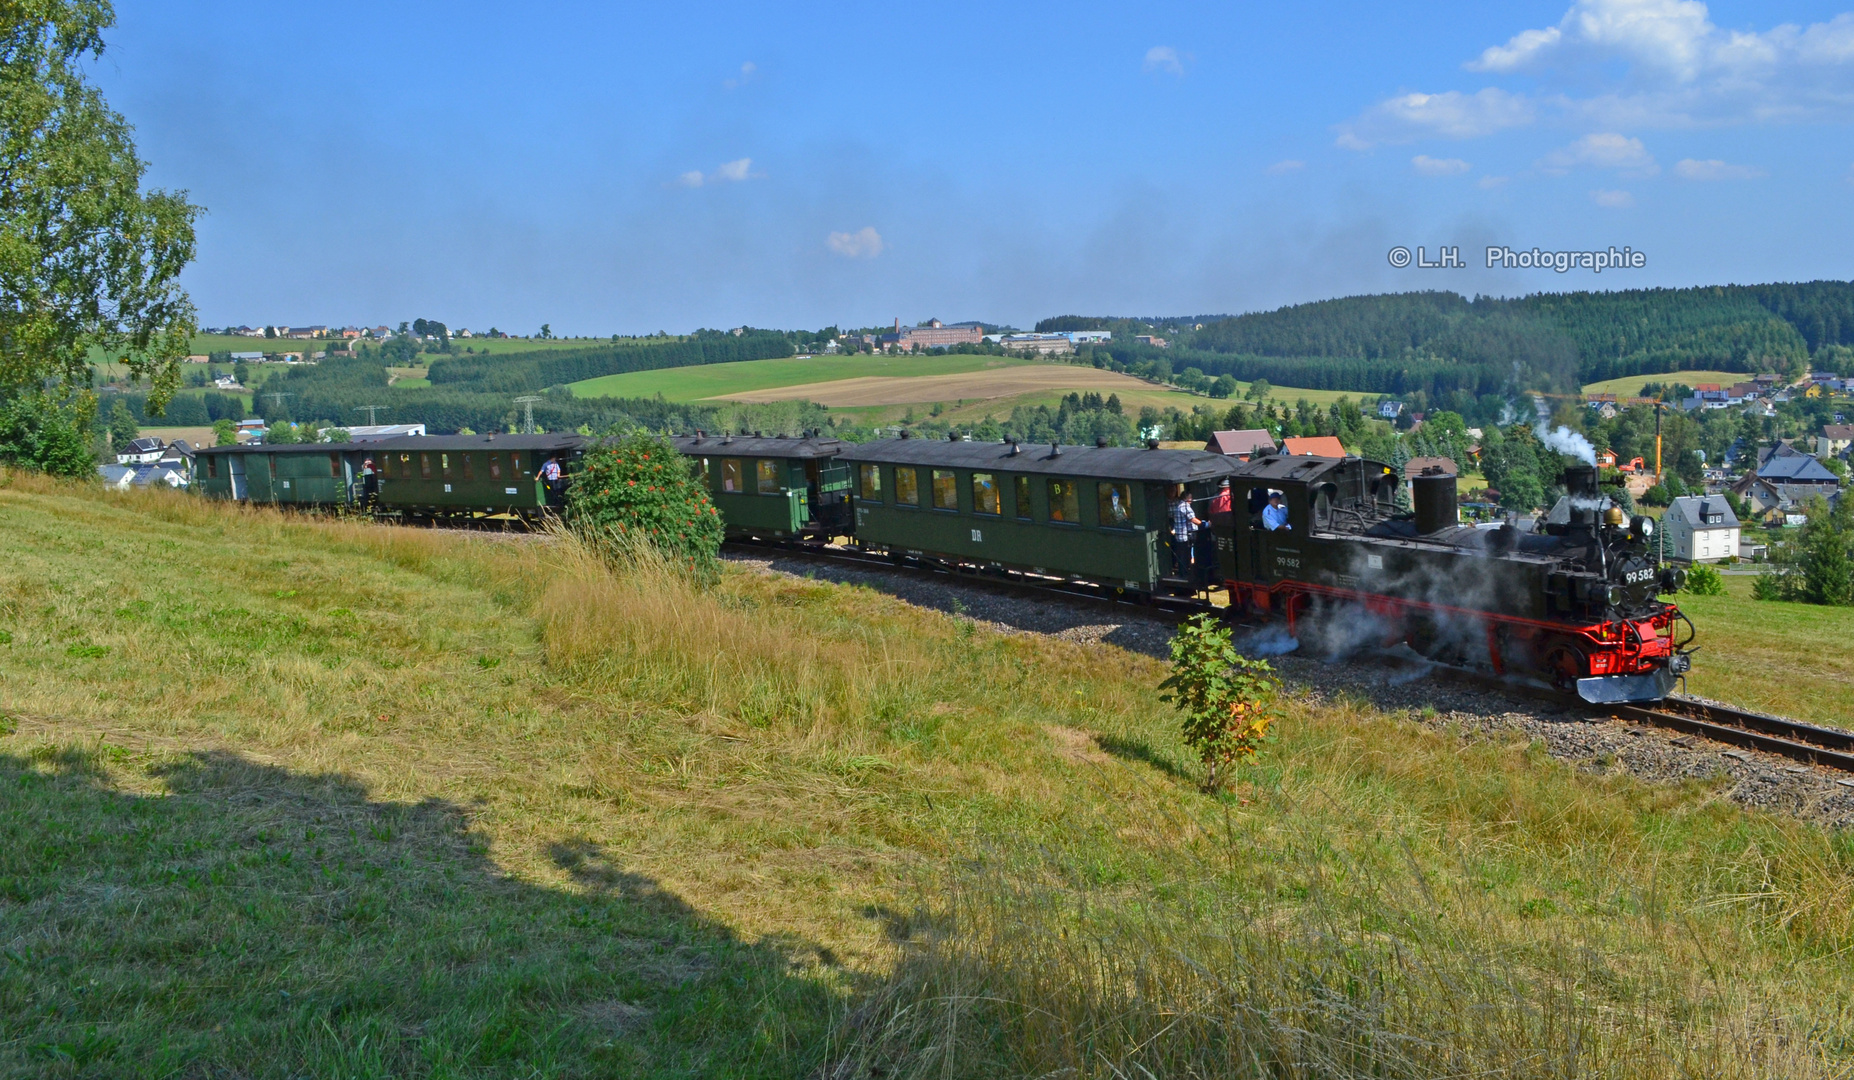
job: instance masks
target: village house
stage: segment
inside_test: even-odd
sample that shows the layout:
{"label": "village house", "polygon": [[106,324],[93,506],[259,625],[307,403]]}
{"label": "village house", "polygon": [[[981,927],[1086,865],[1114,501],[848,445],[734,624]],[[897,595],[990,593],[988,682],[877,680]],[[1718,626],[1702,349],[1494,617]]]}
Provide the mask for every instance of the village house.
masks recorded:
{"label": "village house", "polygon": [[160,460],[166,450],[166,444],[158,437],[141,437],[133,440],[117,450],[116,455],[117,463],[121,465],[141,465],[152,464]]}
{"label": "village house", "polygon": [[1717,562],[1739,556],[1740,521],[1722,496],[1684,496],[1673,499],[1662,518],[1664,537],[1664,552],[1668,558],[1690,562]]}
{"label": "village house", "polygon": [[1336,458],[1345,458],[1346,453],[1340,440],[1334,436],[1313,436],[1311,437],[1291,437],[1283,439],[1283,453],[1292,456],[1314,456]]}
{"label": "village house", "polygon": [[1854,443],[1854,425],[1837,423],[1825,425],[1820,435],[1815,437],[1815,457],[1823,459],[1838,457],[1847,452]]}
{"label": "village house", "polygon": [[1234,457],[1242,461],[1249,461],[1251,457],[1272,455],[1276,452],[1276,443],[1271,433],[1261,429],[1214,431],[1205,445],[1205,451]]}

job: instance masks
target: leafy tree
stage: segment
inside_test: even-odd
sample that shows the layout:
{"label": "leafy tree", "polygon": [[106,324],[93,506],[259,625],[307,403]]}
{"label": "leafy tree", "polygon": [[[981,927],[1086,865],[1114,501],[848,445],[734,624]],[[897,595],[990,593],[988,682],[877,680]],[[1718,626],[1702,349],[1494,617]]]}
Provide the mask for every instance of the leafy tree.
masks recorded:
{"label": "leafy tree", "polygon": [[543,339],[553,339],[550,324],[543,323],[541,327],[538,336]]}
{"label": "leafy tree", "polygon": [[119,452],[139,435],[139,428],[133,414],[128,407],[125,401],[119,397],[114,400],[109,414],[108,429],[112,448]]}
{"label": "leafy tree", "polygon": [[299,443],[301,439],[296,426],[286,420],[281,420],[270,423],[265,432],[264,441],[269,444],[276,445],[289,445]]}
{"label": "leafy tree", "polygon": [[1161,683],[1161,700],[1172,703],[1184,714],[1182,734],[1187,744],[1197,751],[1207,770],[1205,789],[1214,792],[1223,786],[1226,771],[1255,756],[1276,716],[1275,702],[1280,685],[1266,660],[1245,657],[1232,645],[1230,629],[1213,616],[1205,613],[1186,622],[1177,630],[1171,645],[1172,674]]}
{"label": "leafy tree", "polygon": [[141,190],[144,164],[136,155],[128,125],[87,81],[82,65],[103,53],[103,32],[114,23],[113,9],[104,0],[42,0],[0,8],[0,408],[10,420],[4,458],[48,471],[88,471],[68,444],[68,433],[88,428],[97,401],[89,391],[88,351],[95,346],[151,383],[150,404],[157,413],[182,382],[178,364],[196,324],[193,309],[177,278],[194,251],[193,208],[182,194]]}
{"label": "leafy tree", "polygon": [[623,557],[638,544],[647,544],[663,552],[678,566],[706,579],[716,572],[724,526],[694,465],[662,438],[638,432],[623,436],[609,435],[585,456],[567,494],[567,518],[570,525],[611,557]]}
{"label": "leafy tree", "polygon": [[70,477],[91,476],[95,460],[85,429],[76,422],[81,410],[42,394],[21,394],[10,399],[0,398],[0,462],[20,463],[53,475]]}
{"label": "leafy tree", "polygon": [[1854,526],[1854,504],[1844,498],[1833,509],[1819,496],[1810,499],[1805,509],[1808,519],[1796,539],[1777,551],[1774,568],[1759,577],[1753,596],[1763,600],[1783,600],[1829,605],[1854,605]]}
{"label": "leafy tree", "polygon": [[233,422],[227,419],[221,419],[214,422],[212,426],[216,446],[230,446],[236,444],[236,428]]}
{"label": "leafy tree", "polygon": [[1682,591],[1695,595],[1713,596],[1723,594],[1725,590],[1722,576],[1717,569],[1710,565],[1702,563],[1696,563],[1688,569],[1686,581]]}

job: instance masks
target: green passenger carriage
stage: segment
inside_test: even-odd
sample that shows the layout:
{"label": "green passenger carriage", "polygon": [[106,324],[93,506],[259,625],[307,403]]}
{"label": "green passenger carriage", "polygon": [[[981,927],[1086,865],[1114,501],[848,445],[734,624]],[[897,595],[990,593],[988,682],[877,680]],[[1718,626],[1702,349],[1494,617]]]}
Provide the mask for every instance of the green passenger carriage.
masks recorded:
{"label": "green passenger carriage", "polygon": [[812,435],[797,438],[750,435],[711,436],[700,433],[672,438],[672,444],[700,471],[731,538],[794,539],[828,539],[851,532],[849,511],[851,472],[834,459],[851,445],[836,439]]}
{"label": "green passenger carriage", "polygon": [[256,503],[324,507],[353,503],[367,447],[357,443],[323,443],[319,444],[249,445],[199,448],[195,453],[191,488],[203,496]]}
{"label": "green passenger carriage", "polygon": [[1180,485],[1200,507],[1239,466],[1234,459],[1201,451],[1067,446],[899,438],[850,447],[838,457],[852,472],[857,542],[867,549],[1080,580],[1145,595],[1191,587],[1172,578],[1172,555],[1168,544],[1170,496]]}
{"label": "green passenger carriage", "polygon": [[[379,511],[420,519],[463,519],[502,515],[534,520],[563,507],[567,479],[590,440],[579,435],[543,434],[492,434],[478,435],[407,436],[363,444],[377,467],[377,492],[372,501]],[[541,480],[540,472],[550,458],[560,464],[562,480],[550,486]]]}

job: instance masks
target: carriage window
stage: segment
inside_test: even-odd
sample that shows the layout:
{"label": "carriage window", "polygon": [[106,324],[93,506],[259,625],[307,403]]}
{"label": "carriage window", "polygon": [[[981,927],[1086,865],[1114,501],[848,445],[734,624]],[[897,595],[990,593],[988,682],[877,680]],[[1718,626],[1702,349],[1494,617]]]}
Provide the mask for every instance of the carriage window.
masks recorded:
{"label": "carriage window", "polygon": [[439,455],[440,463],[441,478],[448,479],[452,476],[450,457],[448,453],[442,453]]}
{"label": "carriage window", "polygon": [[761,493],[776,493],[780,490],[779,471],[780,462],[768,459],[760,459],[757,463],[757,490]]}
{"label": "carriage window", "polygon": [[1032,518],[1031,487],[1029,476],[1014,476],[1016,516],[1021,519],[1028,520]]}
{"label": "carriage window", "polygon": [[722,465],[722,492],[737,493],[744,491],[741,459],[724,459]]}
{"label": "carriage window", "polygon": [[209,478],[217,478],[218,474],[217,455],[207,457],[207,474]]}
{"label": "carriage window", "polygon": [[267,454],[269,475],[274,479],[277,474],[277,464],[275,454]]}
{"label": "carriage window", "polygon": [[1098,513],[1101,526],[1125,528],[1132,525],[1130,497],[1130,487],[1127,483],[1099,482],[1098,487]]}
{"label": "carriage window", "polygon": [[488,456],[488,464],[490,479],[501,479],[501,458],[499,453],[492,452]]}
{"label": "carriage window", "polygon": [[1055,522],[1079,523],[1079,501],[1077,485],[1069,481],[1053,480],[1048,482],[1049,506],[1050,519]]}
{"label": "carriage window", "polygon": [[519,479],[521,472],[519,453],[515,452],[510,452],[510,463],[511,477]]}
{"label": "carriage window", "polygon": [[896,500],[899,505],[919,506],[918,479],[918,470],[911,467],[897,467],[894,472]]}
{"label": "carriage window", "polygon": [[431,464],[431,457],[429,453],[419,453],[420,475],[421,479],[430,480],[432,475]]}
{"label": "carriage window", "polygon": [[860,496],[865,499],[879,501],[881,497],[880,469],[878,465],[865,463],[859,466],[860,489]]}
{"label": "carriage window", "polygon": [[473,465],[472,461],[473,455],[469,453],[461,454],[462,474],[464,480],[473,480]]}
{"label": "carriage window", "polygon": [[972,491],[974,512],[980,514],[1001,515],[1000,495],[995,478],[992,474],[974,473],[972,477]]}
{"label": "carriage window", "polygon": [[329,458],[331,469],[331,477],[336,478],[340,478],[342,474],[340,458],[338,454],[330,454]]}
{"label": "carriage window", "polygon": [[954,471],[934,469],[932,473],[932,504],[935,509],[958,510],[957,499],[956,477]]}

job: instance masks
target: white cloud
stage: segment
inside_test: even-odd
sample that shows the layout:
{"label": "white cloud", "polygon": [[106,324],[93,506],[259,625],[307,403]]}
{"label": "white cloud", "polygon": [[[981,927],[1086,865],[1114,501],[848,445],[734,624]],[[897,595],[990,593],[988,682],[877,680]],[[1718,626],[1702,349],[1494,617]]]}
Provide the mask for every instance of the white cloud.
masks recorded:
{"label": "white cloud", "polygon": [[832,232],[828,235],[826,243],[832,251],[849,258],[874,258],[884,250],[885,245],[883,239],[873,227],[867,226],[854,232]]}
{"label": "white cloud", "polygon": [[693,170],[679,174],[676,182],[682,186],[695,187],[731,182],[740,182],[763,175],[751,173],[751,158],[743,158],[724,163],[708,174]]}
{"label": "white cloud", "polygon": [[1659,167],[1640,140],[1615,133],[1596,133],[1582,137],[1570,145],[1554,151],[1538,163],[1543,171],[1560,175],[1578,167],[1610,168],[1620,170],[1631,176],[1652,176],[1659,172]]}
{"label": "white cloud", "polygon": [[1150,48],[1145,54],[1143,69],[1146,73],[1160,72],[1181,78],[1185,73],[1183,61],[1178,51],[1174,47],[1161,45]]}
{"label": "white cloud", "polygon": [[1664,126],[1854,118],[1854,12],[1803,27],[1785,23],[1766,31],[1722,29],[1712,21],[1706,4],[1697,0],[1576,0],[1556,26],[1524,31],[1465,65],[1470,70],[1497,74],[1534,73],[1607,88],[1587,98],[1563,97],[1555,102],[1566,111],[1601,123]]}
{"label": "white cloud", "polygon": [[1629,192],[1624,190],[1599,190],[1590,191],[1590,197],[1598,206],[1614,209],[1618,209],[1632,207],[1635,202],[1633,195]]}
{"label": "white cloud", "polygon": [[709,182],[730,181],[736,182],[746,180],[750,177],[751,158],[742,158],[722,164],[709,177]]}
{"label": "white cloud", "polygon": [[1439,159],[1420,154],[1412,158],[1412,166],[1419,175],[1435,177],[1455,175],[1469,171],[1471,166],[1467,161],[1455,158]]}
{"label": "white cloud", "polygon": [[1716,159],[1699,160],[1693,159],[1683,159],[1674,166],[1673,172],[1683,179],[1699,181],[1754,179],[1767,175],[1766,171],[1756,167],[1732,164]]}
{"label": "white cloud", "polygon": [[1282,175],[1303,170],[1306,164],[1304,161],[1296,159],[1285,159],[1269,166],[1265,171],[1271,175]]}
{"label": "white cloud", "polygon": [[1493,189],[1501,186],[1507,183],[1510,178],[1506,176],[1483,176],[1477,183],[1480,188],[1485,189]]}
{"label": "white cloud", "polygon": [[1854,121],[1854,11],[1808,25],[1784,23],[1763,31],[1721,29],[1701,0],[1575,0],[1556,25],[1523,30],[1464,65],[1468,70],[1498,76],[1525,74],[1543,89],[1510,92],[1495,85],[1469,92],[1407,93],[1379,102],[1339,128],[1339,145],[1358,150],[1425,137],[1476,138],[1544,119],[1570,123],[1585,130]]}
{"label": "white cloud", "polygon": [[1341,127],[1337,144],[1348,149],[1364,150],[1381,143],[1406,143],[1421,137],[1473,138],[1532,123],[1536,107],[1527,99],[1494,87],[1468,95],[1454,91],[1438,94],[1410,93],[1387,99]]}
{"label": "white cloud", "polygon": [[757,67],[751,60],[742,64],[739,70],[738,76],[724,80],[723,85],[725,89],[731,90],[754,80],[757,74]]}

